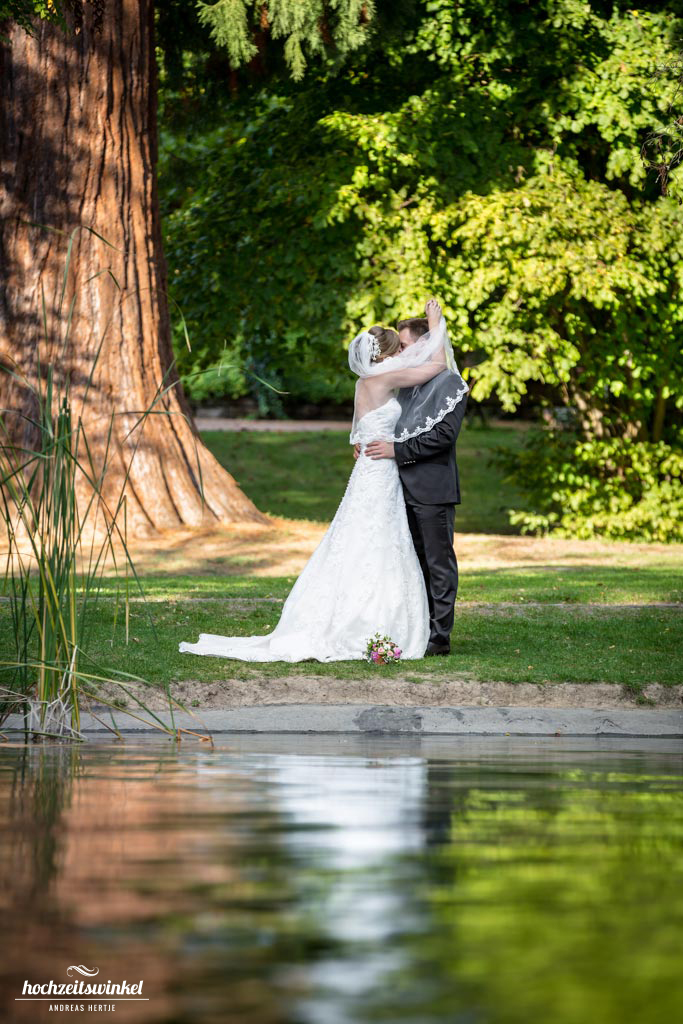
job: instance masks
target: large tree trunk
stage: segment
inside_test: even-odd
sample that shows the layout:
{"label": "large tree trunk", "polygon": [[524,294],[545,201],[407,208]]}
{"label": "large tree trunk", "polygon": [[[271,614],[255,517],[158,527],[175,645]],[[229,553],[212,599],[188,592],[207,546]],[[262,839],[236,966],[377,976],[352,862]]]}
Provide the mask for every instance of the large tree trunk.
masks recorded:
{"label": "large tree trunk", "polygon": [[[178,380],[175,372],[168,373],[172,359],[165,264],[162,249],[156,178],[156,80],[152,0],[102,0],[96,5],[75,0],[67,33],[37,22],[35,38],[14,27],[0,57],[0,145],[2,185],[0,196],[0,269],[4,287],[0,295],[0,358],[7,365],[13,361],[35,382],[37,350],[46,356],[41,319],[41,287],[45,290],[53,358],[66,329],[66,313],[75,295],[74,315],[65,355],[59,359],[61,372],[69,375],[76,413],[82,413],[87,438],[102,461],[110,415],[115,412],[115,431],[106,489],[110,498],[119,490],[136,444],[127,490],[128,524],[137,534],[180,525],[224,521],[267,521],[197,438],[189,407],[178,383],[155,408],[169,413],[152,415],[126,439],[141,412],[149,407],[160,385]],[[21,413],[30,412],[30,393],[1,373],[0,405]],[[58,296],[71,231],[77,226],[92,228],[112,245],[111,249],[89,230],[79,230],[74,238],[63,314],[57,315]],[[104,342],[86,402],[81,401],[102,337]],[[5,417],[25,441],[19,417]],[[200,475],[206,503],[202,508]]]}

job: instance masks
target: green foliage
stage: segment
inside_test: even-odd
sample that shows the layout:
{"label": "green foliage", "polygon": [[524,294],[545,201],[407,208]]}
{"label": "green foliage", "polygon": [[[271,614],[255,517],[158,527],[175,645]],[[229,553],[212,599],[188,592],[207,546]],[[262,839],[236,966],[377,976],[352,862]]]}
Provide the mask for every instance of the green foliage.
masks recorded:
{"label": "green foliage", "polygon": [[251,59],[258,51],[251,34],[247,8],[243,0],[220,0],[212,5],[197,2],[198,17],[201,23],[210,27],[212,37],[218,45],[225,46],[228,50],[231,62],[236,66]]}
{"label": "green foliage", "polygon": [[[681,22],[663,2],[644,11],[565,0],[550,0],[532,7],[509,1],[419,2],[396,30],[370,36],[364,49],[348,53],[343,66],[320,63],[300,86],[278,78],[209,104],[192,97],[193,123],[182,110],[189,97],[166,92],[167,109],[181,119],[163,134],[161,173],[167,247],[175,296],[188,317],[195,353],[179,357],[184,370],[218,366],[224,350],[291,392],[286,403],[352,397],[344,346],[360,327],[417,312],[429,293],[440,296],[475,401],[493,399],[512,412],[528,401],[564,408],[583,441],[605,444],[623,437],[642,444],[678,446],[683,419],[683,214],[680,166],[672,171],[666,198],[640,152],[647,132],[665,126],[676,82],[648,77],[681,46]],[[247,393],[247,382],[235,375],[213,379],[217,393]]]}
{"label": "green foliage", "polygon": [[530,177],[518,190],[464,196],[449,227],[451,240],[459,242],[460,256],[443,288],[453,295],[454,314],[468,348],[485,357],[475,370],[474,399],[481,399],[495,392],[507,410],[515,410],[532,380],[540,381],[580,411],[586,429],[603,433],[651,432],[658,391],[678,409],[683,408],[681,334],[683,320],[681,256],[683,252],[683,211],[663,198],[650,204],[634,199],[630,204],[622,192],[559,170]]}
{"label": "green foliage", "polygon": [[[55,22],[65,29],[65,22],[63,14],[64,6],[63,0],[0,0],[0,27],[5,23],[15,23],[31,35],[35,32],[36,20]],[[4,39],[0,29],[0,40]]]}
{"label": "green foliage", "polygon": [[[190,316],[201,348],[200,365],[216,361],[224,344],[243,346],[249,334],[268,364],[311,350],[316,354],[299,368],[308,376],[317,364],[311,389],[318,393],[329,381],[337,395],[344,369],[340,343],[362,324],[418,311],[426,292],[442,296],[461,351],[479,362],[472,374],[475,400],[495,393],[507,410],[516,408],[533,380],[578,394],[584,404],[612,406],[616,430],[636,418],[646,419],[659,382],[669,401],[679,370],[681,211],[649,194],[638,149],[644,127],[657,121],[662,98],[650,92],[642,73],[665,53],[671,20],[666,14],[597,16],[587,5],[554,4],[515,23],[513,5],[497,8],[497,18],[484,29],[486,2],[454,10],[451,4],[429,3],[411,33],[346,68],[342,75],[319,74],[297,89],[283,83],[212,109],[209,130],[166,132],[162,160],[168,250],[175,277],[174,293]],[[640,395],[623,394],[645,349],[648,353]],[[208,292],[221,300],[194,315]],[[603,104],[597,107],[594,82],[601,81]],[[579,117],[568,118],[567,109],[583,103]],[[630,347],[620,353],[625,329]]]}
{"label": "green foliage", "polygon": [[511,522],[522,527],[522,532],[546,533],[551,531],[560,536],[584,538],[603,537],[628,540],[683,541],[683,443],[676,448],[663,442],[653,443],[614,438],[607,440],[581,440],[567,432],[550,434],[546,432],[533,435],[522,450],[515,451],[508,449],[501,454],[501,459],[527,500],[527,508],[514,510],[511,515]]}
{"label": "green foliage", "polygon": [[[187,391],[197,400],[211,393],[243,394],[254,385],[236,370],[226,375],[219,367],[232,361],[297,397],[309,401],[352,399],[353,389],[343,347],[345,300],[355,289],[353,255],[355,225],[348,223],[328,227],[320,218],[320,209],[329,203],[329,185],[320,167],[317,137],[309,135],[309,105],[266,96],[220,127],[185,146],[167,132],[162,134],[161,176],[169,212],[165,221],[165,241],[171,265],[172,290],[186,317],[193,348],[192,354],[177,348],[181,373],[210,369],[209,375],[186,380]],[[256,386],[265,413],[272,408],[273,394]],[[327,160],[332,175],[336,156],[329,152]]]}
{"label": "green foliage", "polygon": [[367,27],[373,18],[375,5],[374,0],[269,0],[268,4],[260,0],[218,0],[213,4],[207,4],[199,0],[196,5],[200,22],[209,28],[214,43],[227,49],[232,66],[237,67],[250,61],[260,51],[254,40],[254,30],[258,28],[271,34],[272,39],[284,39],[284,57],[293,79],[300,81],[307,66],[306,53],[311,57],[321,57],[332,47],[341,57],[363,45],[368,35]]}

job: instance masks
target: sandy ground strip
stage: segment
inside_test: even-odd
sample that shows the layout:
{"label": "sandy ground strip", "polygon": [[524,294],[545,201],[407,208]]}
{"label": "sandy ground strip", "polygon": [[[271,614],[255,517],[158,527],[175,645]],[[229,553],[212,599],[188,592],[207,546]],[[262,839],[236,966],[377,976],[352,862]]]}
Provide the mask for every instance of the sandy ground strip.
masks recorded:
{"label": "sandy ground strip", "polygon": [[[171,695],[191,709],[224,709],[269,704],[371,704],[401,706],[511,706],[604,709],[632,709],[648,707],[683,710],[683,685],[668,687],[652,684],[645,688],[644,695],[653,703],[645,705],[619,685],[599,683],[580,684],[566,683],[541,684],[493,682],[487,683],[464,679],[440,680],[414,673],[407,678],[392,671],[389,676],[372,680],[344,680],[315,676],[293,676],[265,679],[259,678],[257,670],[250,679],[227,679],[217,682],[189,680],[172,684]],[[163,690],[150,687],[136,692],[153,711],[168,708],[168,702]],[[106,700],[122,696],[117,686],[105,685],[100,692]]]}

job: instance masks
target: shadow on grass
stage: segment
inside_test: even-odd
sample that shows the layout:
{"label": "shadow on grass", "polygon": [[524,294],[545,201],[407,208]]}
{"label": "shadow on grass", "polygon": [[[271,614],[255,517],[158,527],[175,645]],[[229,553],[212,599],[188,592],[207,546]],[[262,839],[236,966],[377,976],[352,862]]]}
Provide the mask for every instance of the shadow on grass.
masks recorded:
{"label": "shadow on grass", "polygon": [[[461,571],[457,607],[468,602],[487,603],[518,601],[596,605],[673,603],[683,605],[683,581],[680,571],[660,567],[644,568],[535,566],[515,569],[498,568]],[[147,572],[144,577],[145,594],[153,601],[167,597],[175,599],[206,598],[220,600],[272,597],[285,599],[297,577],[295,573],[274,577],[255,577],[251,575],[213,575],[208,565],[201,565],[197,571],[179,574],[158,572]],[[115,592],[116,580],[105,580],[103,594]]]}

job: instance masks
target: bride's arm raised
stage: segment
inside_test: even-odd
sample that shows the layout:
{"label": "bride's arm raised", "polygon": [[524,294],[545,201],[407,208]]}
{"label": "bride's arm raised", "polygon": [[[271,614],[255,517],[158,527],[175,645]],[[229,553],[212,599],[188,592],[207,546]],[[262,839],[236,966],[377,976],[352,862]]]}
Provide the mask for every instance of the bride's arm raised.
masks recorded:
{"label": "bride's arm raised", "polygon": [[382,375],[383,383],[390,388],[397,387],[407,387],[424,384],[443,371],[446,367],[445,355],[442,349],[432,360],[417,366],[388,371]]}

